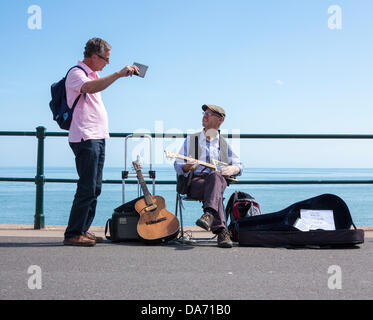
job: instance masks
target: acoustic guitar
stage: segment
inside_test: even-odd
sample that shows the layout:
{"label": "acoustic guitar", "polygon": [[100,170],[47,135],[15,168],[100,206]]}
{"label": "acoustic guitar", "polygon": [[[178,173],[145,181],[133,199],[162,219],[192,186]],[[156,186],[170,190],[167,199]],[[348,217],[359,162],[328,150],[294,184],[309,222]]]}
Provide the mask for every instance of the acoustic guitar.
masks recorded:
{"label": "acoustic guitar", "polygon": [[133,166],[136,171],[137,177],[143,191],[144,197],[136,202],[135,209],[139,214],[140,216],[137,227],[137,231],[140,237],[146,242],[155,243],[168,241],[173,239],[179,234],[179,222],[176,216],[170,212],[165,207],[165,199],[160,196],[152,196],[149,191],[142,175],[140,163],[137,161],[133,161]]}

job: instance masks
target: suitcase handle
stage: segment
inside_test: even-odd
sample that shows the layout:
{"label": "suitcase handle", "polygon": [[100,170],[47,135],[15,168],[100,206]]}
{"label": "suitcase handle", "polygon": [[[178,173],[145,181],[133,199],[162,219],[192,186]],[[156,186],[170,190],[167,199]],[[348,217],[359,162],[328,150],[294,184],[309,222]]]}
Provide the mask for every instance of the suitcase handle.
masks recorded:
{"label": "suitcase handle", "polygon": [[110,234],[110,230],[110,226],[112,219],[108,219],[105,226],[105,236],[107,240],[111,240],[111,236],[109,235],[109,236],[108,237],[107,232],[109,229],[109,234]]}

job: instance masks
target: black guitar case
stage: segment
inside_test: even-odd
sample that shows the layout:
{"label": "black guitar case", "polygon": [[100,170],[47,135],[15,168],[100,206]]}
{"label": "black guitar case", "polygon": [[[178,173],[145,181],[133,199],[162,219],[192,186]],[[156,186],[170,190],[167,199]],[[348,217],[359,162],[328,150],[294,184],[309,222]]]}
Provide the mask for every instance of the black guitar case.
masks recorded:
{"label": "black guitar case", "polygon": [[[236,226],[238,233],[238,238],[239,245],[246,246],[287,247],[302,247],[306,246],[329,247],[346,247],[364,243],[364,230],[357,229],[352,220],[349,209],[344,201],[336,195],[330,194],[324,194],[306,200],[295,203],[280,211],[272,213],[249,217],[242,218],[236,222]],[[295,223],[300,216],[300,209],[323,210],[333,210],[335,229],[331,231],[318,229],[319,230],[301,231],[294,227]]]}

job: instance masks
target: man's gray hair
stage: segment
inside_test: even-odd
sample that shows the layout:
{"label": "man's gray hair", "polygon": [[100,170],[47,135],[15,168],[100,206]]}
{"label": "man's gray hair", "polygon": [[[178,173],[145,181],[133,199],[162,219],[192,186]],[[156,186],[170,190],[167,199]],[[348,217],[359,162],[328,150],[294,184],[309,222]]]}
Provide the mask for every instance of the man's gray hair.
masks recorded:
{"label": "man's gray hair", "polygon": [[111,50],[111,47],[109,43],[102,39],[98,38],[91,38],[86,44],[84,54],[84,58],[88,58],[92,56],[92,54],[96,54],[103,55],[105,51],[106,52]]}

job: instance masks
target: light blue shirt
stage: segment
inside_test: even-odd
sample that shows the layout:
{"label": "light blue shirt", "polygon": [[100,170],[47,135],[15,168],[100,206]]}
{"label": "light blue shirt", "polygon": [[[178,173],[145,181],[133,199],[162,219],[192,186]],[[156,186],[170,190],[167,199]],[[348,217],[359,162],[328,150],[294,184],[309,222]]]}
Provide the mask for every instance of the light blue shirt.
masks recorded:
{"label": "light blue shirt", "polygon": [[[207,140],[204,131],[202,131],[198,139],[201,150],[201,152],[199,160],[209,163],[211,163],[211,159],[221,161],[220,147],[219,140],[219,133],[213,140],[209,141]],[[228,142],[228,165],[234,165],[240,168],[240,171],[238,175],[241,175],[244,167],[242,163],[238,157],[234,152]],[[190,140],[190,136],[187,136],[179,152],[180,155],[188,156],[189,152]],[[174,167],[178,175],[184,174],[187,175],[182,169],[185,164],[185,160],[176,159],[174,163]],[[199,175],[211,172],[211,169],[201,166],[200,164],[194,172],[195,175]]]}

